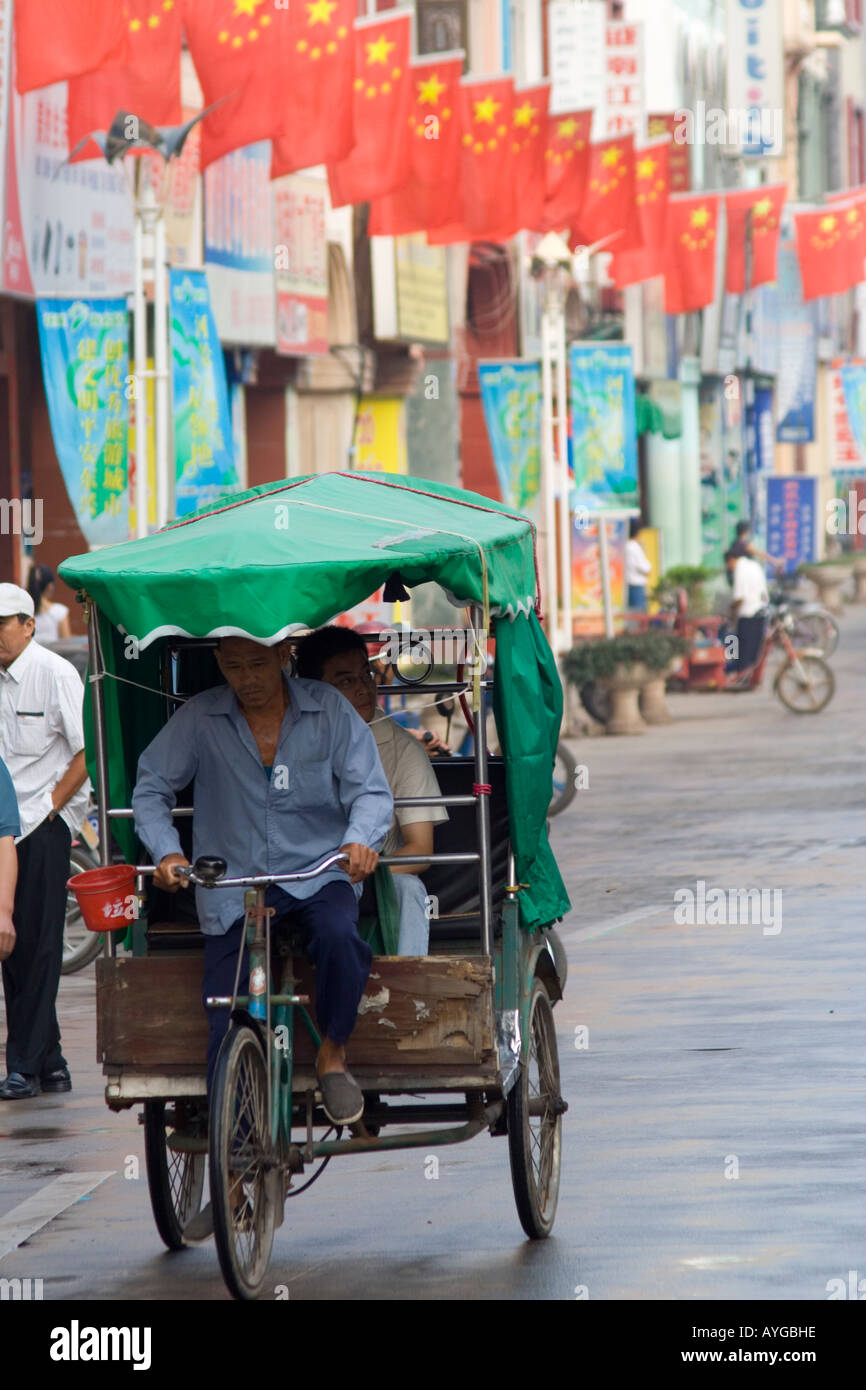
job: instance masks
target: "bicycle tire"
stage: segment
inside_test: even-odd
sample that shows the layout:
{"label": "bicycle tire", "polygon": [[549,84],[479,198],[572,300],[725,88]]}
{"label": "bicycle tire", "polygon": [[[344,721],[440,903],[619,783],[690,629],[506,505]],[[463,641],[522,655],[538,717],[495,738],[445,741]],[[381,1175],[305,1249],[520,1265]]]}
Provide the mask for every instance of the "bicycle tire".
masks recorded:
{"label": "bicycle tire", "polygon": [[145,1159],[152,1210],[159,1235],[169,1249],[177,1251],[185,1248],[182,1237],[184,1228],[200,1209],[204,1184],[205,1158],[204,1153],[176,1153],[168,1148],[168,1131],[184,1128],[189,1118],[184,1101],[176,1100],[169,1112],[164,1100],[145,1101],[144,1117]]}
{"label": "bicycle tire", "polygon": [[[524,1042],[524,1055],[518,1076],[507,1098],[507,1126],[512,1183],[519,1219],[529,1239],[545,1239],[552,1230],[558,1201],[562,1144],[562,1110],[557,1042],[551,1003],[542,980],[536,977],[533,983],[529,1012],[528,1035]],[[537,1107],[543,1103],[543,1113],[538,1114]],[[532,1123],[537,1123],[537,1136]]]}
{"label": "bicycle tire", "polygon": [[[84,925],[80,909],[72,891],[68,888],[64,925],[61,974],[65,975],[77,972],[91,963],[101,952],[103,941],[103,934],[89,931]],[[99,861],[82,843],[71,847],[69,877],[99,867]]]}
{"label": "bicycle tire", "polygon": [[557,746],[553,772],[553,795],[548,812],[549,817],[558,815],[568,807],[574,799],[577,792],[576,778],[577,774],[577,761],[565,744],[560,742]]}
{"label": "bicycle tire", "polygon": [[838,625],[830,613],[812,613],[810,614],[796,614],[793,618],[794,627],[791,635],[793,643],[798,649],[811,648],[821,652],[824,657],[832,655],[838,645],[839,635]]}
{"label": "bicycle tire", "polygon": [[[835,678],[831,667],[821,656],[809,653],[799,653],[786,661],[777,674],[774,684],[774,691],[784,706],[792,712],[798,714],[813,714],[821,712],[831,701],[835,692]],[[811,695],[812,682],[821,679],[820,694],[817,699]],[[809,703],[796,703],[801,693],[809,691]],[[796,670],[798,662],[806,678],[805,684]]]}
{"label": "bicycle tire", "polygon": [[597,682],[589,682],[581,686],[579,691],[581,700],[586,711],[599,724],[606,725],[610,717],[609,706],[609,699]]}
{"label": "bicycle tire", "polygon": [[252,1300],[260,1293],[268,1268],[277,1214],[272,1177],[273,1168],[267,1100],[267,1065],[259,1038],[251,1027],[237,1022],[229,1027],[218,1056],[213,1084],[209,1144],[209,1165],[215,1241],[221,1270],[228,1289],[238,1300]]}

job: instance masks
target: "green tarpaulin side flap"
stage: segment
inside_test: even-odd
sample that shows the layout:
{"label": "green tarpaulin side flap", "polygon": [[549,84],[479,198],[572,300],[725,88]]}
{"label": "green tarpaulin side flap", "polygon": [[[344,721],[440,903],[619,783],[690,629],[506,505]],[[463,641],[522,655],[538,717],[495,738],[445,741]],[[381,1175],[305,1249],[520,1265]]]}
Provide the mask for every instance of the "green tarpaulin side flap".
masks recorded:
{"label": "green tarpaulin side flap", "polygon": [[494,713],[505,762],[511,836],[518,882],[527,885],[519,894],[521,925],[533,932],[561,918],[570,908],[569,900],[548,840],[547,815],[552,793],[553,766],[562,718],[563,692],[555,661],[535,613],[496,623],[496,668],[494,684]]}
{"label": "green tarpaulin side flap", "polygon": [[367,941],[375,955],[393,956],[397,954],[399,942],[399,908],[391,871],[387,866],[379,866],[374,873],[373,879],[377,908],[377,917],[362,917],[359,922],[359,931],[363,939]]}
{"label": "green tarpaulin side flap", "polygon": [[661,434],[666,440],[681,438],[682,430],[681,412],[668,405],[663,405],[651,397],[639,394],[636,399],[637,429],[638,435],[648,433]]}

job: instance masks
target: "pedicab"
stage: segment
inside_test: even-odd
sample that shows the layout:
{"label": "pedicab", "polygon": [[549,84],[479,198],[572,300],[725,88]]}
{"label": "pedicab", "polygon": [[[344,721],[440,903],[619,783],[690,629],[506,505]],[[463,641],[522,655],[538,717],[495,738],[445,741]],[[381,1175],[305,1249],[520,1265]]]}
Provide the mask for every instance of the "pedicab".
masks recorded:
{"label": "pedicab", "polygon": [[[97,962],[97,1048],[111,1111],[141,1105],[151,1203],[159,1235],[171,1250],[182,1248],[184,1227],[201,1208],[207,1160],[217,1253],[226,1285],[236,1298],[253,1299],[264,1289],[275,1229],[283,1223],[286,1199],[306,1190],[332,1158],[380,1150],[438,1149],[483,1134],[507,1138],[517,1215],[530,1239],[549,1235],[557,1207],[564,1112],[553,1011],[565,985],[565,961],[553,927],[570,907],[547,837],[546,819],[562,708],[561,682],[539,621],[534,527],[488,498],[423,480],[360,472],[321,474],[255,488],[168,525],[155,535],[69,559],[59,571],[85,606],[90,648],[86,742],[99,805],[102,883],[94,885],[88,921],[105,934],[104,954]],[[207,893],[244,885],[251,993],[205,1001],[231,1013],[208,1105],[205,1062],[207,1030],[201,990],[203,944],[190,887],[170,896],[157,891],[129,809],[138,756],[181,701],[219,682],[213,651],[219,637],[239,634],[270,644],[326,622],[382,588],[399,595],[432,581],[472,616],[471,649],[480,653],[488,633],[496,639],[496,682],[492,693],[501,757],[488,756],[484,718],[476,718],[473,754],[434,763],[448,821],[436,826],[433,856],[424,876],[432,916],[427,957],[399,957],[385,859],[377,871],[373,907],[360,923],[375,955],[346,1059],[366,1098],[363,1119],[344,1132],[329,1125],[313,1065],[318,1044],[312,968],[297,938],[271,939],[266,887],[302,876],[228,872],[218,844],[192,846],[194,785],[179,794],[174,810],[194,884]],[[476,716],[492,681],[476,658],[462,680],[429,685],[430,696],[462,690]],[[322,873],[338,855],[336,850],[304,875]],[[111,864],[113,838],[127,862]]]}

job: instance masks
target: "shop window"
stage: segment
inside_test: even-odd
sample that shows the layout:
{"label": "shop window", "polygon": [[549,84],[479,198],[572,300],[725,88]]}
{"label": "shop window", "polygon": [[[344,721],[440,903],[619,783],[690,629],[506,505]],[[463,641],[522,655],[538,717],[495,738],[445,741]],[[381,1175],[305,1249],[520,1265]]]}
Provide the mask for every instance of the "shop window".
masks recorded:
{"label": "shop window", "polygon": [[463,49],[467,55],[464,61],[464,71],[468,71],[468,34],[466,0],[417,0],[417,30],[419,55]]}

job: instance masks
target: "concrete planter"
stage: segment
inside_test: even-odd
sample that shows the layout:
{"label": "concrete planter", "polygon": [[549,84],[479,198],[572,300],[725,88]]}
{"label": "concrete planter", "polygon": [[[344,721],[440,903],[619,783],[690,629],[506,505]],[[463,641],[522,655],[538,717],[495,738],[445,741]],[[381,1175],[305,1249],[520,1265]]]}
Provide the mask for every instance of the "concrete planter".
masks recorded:
{"label": "concrete planter", "polygon": [[644,722],[649,725],[665,725],[673,722],[673,717],[666,703],[666,682],[669,676],[682,665],[682,658],[677,657],[661,672],[650,672],[650,677],[639,693],[639,709]]}
{"label": "concrete planter", "polygon": [[623,735],[640,734],[646,731],[647,725],[641,715],[639,704],[639,696],[643,687],[657,675],[640,662],[629,666],[618,666],[614,674],[599,681],[599,685],[608,692],[610,701],[610,715],[606,727],[606,733],[610,735]]}
{"label": "concrete planter", "polygon": [[815,583],[819,591],[819,600],[826,609],[837,616],[845,611],[842,596],[842,587],[851,576],[851,568],[845,565],[804,566],[804,571],[808,578]]}

